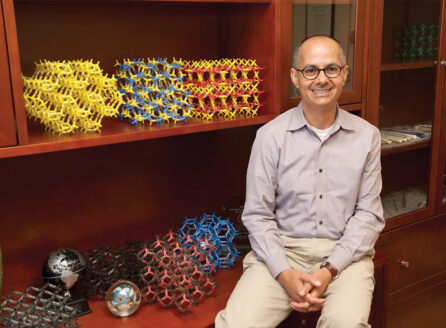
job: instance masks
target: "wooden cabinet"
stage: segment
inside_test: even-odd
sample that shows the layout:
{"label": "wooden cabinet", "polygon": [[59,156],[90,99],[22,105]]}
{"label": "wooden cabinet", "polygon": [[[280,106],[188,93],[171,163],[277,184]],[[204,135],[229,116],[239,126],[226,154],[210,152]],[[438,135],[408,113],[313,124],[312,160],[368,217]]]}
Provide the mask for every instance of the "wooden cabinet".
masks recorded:
{"label": "wooden cabinet", "polygon": [[[83,252],[106,245],[118,245],[128,240],[148,240],[178,228],[185,218],[214,212],[218,215],[227,199],[244,192],[246,169],[252,143],[257,127],[278,115],[278,70],[280,1],[263,0],[169,1],[51,1],[1,0],[0,15],[0,79],[1,83],[0,140],[0,157],[2,196],[0,200],[0,242],[3,253],[3,297],[12,289],[23,290],[29,285],[42,286],[41,265],[51,251],[66,246]],[[21,77],[32,75],[35,61],[44,60],[93,59],[109,76],[114,73],[116,59],[164,57],[190,60],[231,58],[254,58],[262,68],[260,74],[263,105],[256,116],[227,119],[217,118],[210,122],[191,118],[184,124],[165,124],[136,127],[118,119],[104,119],[102,133],[60,136],[47,133],[43,126],[26,118]],[[222,272],[214,276],[219,290],[185,317],[175,309],[163,310],[156,304],[143,307],[138,314],[126,321],[124,325],[132,326],[203,327],[212,323],[217,311],[223,307],[240,274],[241,264],[235,270]],[[101,301],[92,304],[95,313],[79,319],[83,326],[122,326],[124,322],[111,317]]]}
{"label": "wooden cabinet", "polygon": [[[3,254],[3,280],[2,297],[12,290],[24,290],[28,285],[41,286],[43,282],[40,276],[42,264],[50,252],[63,247],[69,247],[83,252],[108,245],[121,245],[127,240],[153,240],[156,235],[163,236],[171,229],[175,230],[180,227],[185,217],[194,217],[213,212],[222,216],[222,206],[234,195],[243,193],[247,165],[257,126],[236,128],[103,146],[0,159],[0,165],[5,174],[0,174],[0,184],[4,191],[0,200],[0,242]],[[115,318],[106,310],[104,302],[92,302],[93,313],[79,319],[83,327],[146,327],[184,327],[193,328],[204,327],[212,323],[217,312],[223,308],[241,272],[241,265],[239,261],[233,270],[222,270],[214,276],[217,286],[216,292],[193,309],[190,314],[184,315],[173,308],[166,310],[157,304],[145,305],[133,316],[124,321]]]}
{"label": "wooden cabinet", "polygon": [[[372,32],[375,44],[371,49],[369,67],[372,73],[368,95],[368,105],[367,118],[381,129],[383,142],[382,151],[383,186],[382,197],[388,229],[433,215],[435,206],[435,184],[440,134],[444,70],[439,63],[439,51],[441,45],[439,37],[442,26],[441,17],[442,1],[389,1],[375,1],[375,22]],[[400,138],[405,131],[409,139]]]}
{"label": "wooden cabinet", "polygon": [[[82,251],[127,240],[148,239],[178,226],[183,218],[219,210],[227,198],[245,191],[244,181],[251,145],[258,127],[299,102],[298,94],[291,87],[289,72],[293,48],[300,39],[316,33],[329,33],[343,43],[350,69],[349,80],[340,100],[342,107],[365,118],[387,133],[412,132],[420,139],[400,142],[394,134],[392,144],[382,145],[383,198],[388,224],[377,245],[378,250],[389,256],[388,267],[378,275],[388,277],[388,302],[393,326],[402,320],[405,306],[410,305],[420,295],[433,302],[445,301],[434,293],[438,286],[444,289],[446,279],[445,232],[446,112],[445,71],[446,52],[445,1],[439,0],[301,0],[119,1],[56,1],[0,0],[0,167],[5,174],[0,175],[0,184],[5,192],[0,201],[0,242],[3,250],[4,272],[3,296],[11,289],[22,289],[31,284],[40,285],[40,265],[50,251],[62,247],[72,247]],[[232,120],[216,119],[211,122],[193,119],[184,124],[167,124],[135,127],[116,119],[104,119],[102,134],[51,135],[25,115],[21,75],[32,75],[35,62],[42,59],[59,60],[79,58],[98,60],[105,73],[114,74],[116,60],[136,57],[180,57],[184,59],[254,58],[262,68],[262,107],[257,116]],[[160,326],[165,320],[176,327],[199,327],[209,325],[217,310],[223,306],[240,273],[240,267],[216,277],[220,290],[186,319],[180,318],[174,310],[159,318]],[[81,324],[94,325],[109,319],[98,302],[92,306],[100,316],[81,319]],[[139,325],[145,316],[159,316],[156,308],[150,307],[137,318],[128,320],[129,325]],[[373,322],[382,321],[379,313],[374,313]]]}
{"label": "wooden cabinet", "polygon": [[428,295],[418,295],[418,299],[413,300],[402,309],[393,313],[389,318],[387,325],[387,328],[414,327],[441,327],[444,320],[444,310],[446,306],[446,284],[435,286],[435,290],[431,290]]}
{"label": "wooden cabinet", "polygon": [[429,277],[433,277],[445,270],[446,258],[446,252],[437,251],[446,249],[446,217],[443,215],[419,222],[388,232],[382,234],[377,245],[378,249],[389,256],[387,282],[390,295],[389,301],[391,307],[399,292],[401,294],[402,290],[409,288]]}
{"label": "wooden cabinet", "polygon": [[14,79],[13,94],[17,115],[24,119],[23,91],[20,80],[21,75],[30,76],[34,70],[34,63],[44,59],[51,60],[81,59],[98,61],[104,73],[110,76],[116,72],[115,62],[130,58],[181,58],[185,60],[236,58],[255,59],[262,68],[260,75],[262,93],[259,98],[263,105],[256,116],[231,119],[216,118],[210,122],[195,118],[189,118],[187,123],[171,123],[137,126],[118,119],[103,119],[102,133],[78,133],[62,137],[46,132],[43,126],[31,120],[19,120],[17,128],[22,136],[17,147],[0,148],[0,157],[8,157],[140,140],[265,123],[277,114],[277,72],[276,65],[278,50],[278,29],[276,23],[280,10],[280,2],[268,0],[228,1],[73,1],[41,1],[3,0],[4,16],[8,18],[6,33],[10,55],[14,60],[10,62],[11,75]]}
{"label": "wooden cabinet", "polygon": [[[382,166],[383,184],[382,197],[386,227],[375,248],[389,256],[388,269],[388,307],[389,311],[388,326],[395,327],[405,313],[409,314],[411,308],[406,308],[418,299],[436,302],[426,306],[437,310],[440,298],[433,296],[446,279],[446,258],[438,253],[445,249],[446,221],[442,197],[444,186],[445,139],[443,123],[446,104],[444,100],[445,70],[444,66],[446,39],[445,2],[440,0],[425,1],[411,0],[373,0],[371,7],[368,69],[367,108],[366,118],[381,129],[382,141]],[[433,318],[434,326],[441,326],[438,312]],[[405,327],[418,327],[415,321],[406,321]],[[431,318],[425,318],[426,322],[432,322]]]}

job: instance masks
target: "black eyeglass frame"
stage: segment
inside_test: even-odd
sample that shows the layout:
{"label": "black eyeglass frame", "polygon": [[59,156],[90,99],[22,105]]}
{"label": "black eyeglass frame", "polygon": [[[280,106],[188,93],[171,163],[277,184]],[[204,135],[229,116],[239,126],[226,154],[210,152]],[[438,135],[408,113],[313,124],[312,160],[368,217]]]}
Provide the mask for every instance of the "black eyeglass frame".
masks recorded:
{"label": "black eyeglass frame", "polygon": [[[292,68],[301,73],[304,78],[308,80],[313,80],[317,78],[319,76],[320,72],[320,71],[324,71],[325,76],[330,79],[337,78],[342,72],[346,65],[340,66],[336,64],[331,64],[321,69],[315,66],[309,66],[302,68],[304,69],[299,69],[293,66]],[[318,70],[318,72],[314,78],[308,78],[304,75],[303,71],[307,68],[313,68]],[[334,66],[338,67],[340,68],[339,73],[338,75],[331,77],[328,76],[326,72],[326,69]]]}

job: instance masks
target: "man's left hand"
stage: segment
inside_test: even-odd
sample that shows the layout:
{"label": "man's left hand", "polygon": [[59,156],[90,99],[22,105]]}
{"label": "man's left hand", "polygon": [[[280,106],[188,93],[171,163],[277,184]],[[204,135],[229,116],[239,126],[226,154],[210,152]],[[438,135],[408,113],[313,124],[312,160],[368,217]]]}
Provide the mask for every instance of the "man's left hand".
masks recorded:
{"label": "man's left hand", "polygon": [[328,285],[332,279],[331,273],[325,268],[321,268],[315,272],[311,275],[314,279],[321,282],[320,286],[313,286],[305,282],[303,290],[299,293],[303,296],[305,296],[305,302],[299,302],[292,300],[290,302],[290,307],[295,310],[299,312],[308,312],[317,311],[321,310],[323,304],[322,300],[324,300],[321,296],[323,295]]}

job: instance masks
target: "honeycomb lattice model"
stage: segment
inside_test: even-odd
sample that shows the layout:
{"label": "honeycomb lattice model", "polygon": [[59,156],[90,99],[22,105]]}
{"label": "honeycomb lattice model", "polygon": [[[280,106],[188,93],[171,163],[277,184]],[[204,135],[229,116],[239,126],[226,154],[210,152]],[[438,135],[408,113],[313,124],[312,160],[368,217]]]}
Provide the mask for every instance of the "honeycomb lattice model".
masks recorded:
{"label": "honeycomb lattice model", "polygon": [[225,118],[235,119],[237,115],[252,116],[256,116],[261,105],[259,101],[259,96],[262,92],[258,88],[260,81],[259,72],[262,68],[257,65],[254,59],[237,59],[204,60],[194,61],[186,61],[182,63],[182,69],[185,73],[185,89],[191,92],[190,102],[194,105],[193,116],[208,120],[212,120],[213,116],[216,114]]}
{"label": "honeycomb lattice model", "polygon": [[106,246],[91,250],[84,254],[87,261],[86,280],[87,293],[89,297],[95,297],[104,299],[108,289],[112,284],[121,279],[131,281],[140,287],[143,286],[140,275],[143,265],[139,260],[137,256],[145,242],[141,241],[129,242],[118,246]]}
{"label": "honeycomb lattice model", "polygon": [[200,219],[194,218],[185,218],[182,226],[177,233],[182,237],[190,235],[193,240],[200,244],[209,245],[207,250],[211,261],[216,269],[230,269],[234,264],[235,259],[238,257],[239,253],[236,248],[233,240],[237,234],[237,232],[232,223],[227,219],[222,219],[214,214],[210,215],[204,214]]}
{"label": "honeycomb lattice model", "polygon": [[162,238],[157,237],[155,241],[150,244],[148,243],[140,252],[138,256],[145,266],[141,273],[141,278],[145,284],[142,292],[145,302],[151,303],[156,301],[165,308],[174,305],[182,312],[187,313],[193,305],[196,305],[215,290],[216,286],[214,282],[202,268],[207,268],[208,271],[213,271],[212,264],[209,260],[205,250],[195,243],[190,237],[185,235],[181,240],[176,233],[170,232]]}
{"label": "honeycomb lattice model", "polygon": [[131,123],[136,125],[147,122],[154,123],[186,121],[190,114],[192,106],[188,101],[190,93],[184,89],[183,80],[184,76],[180,69],[181,61],[177,61],[173,59],[172,63],[168,63],[166,59],[155,58],[144,60],[142,59],[124,60],[122,64],[116,63],[118,69],[116,76],[119,85],[120,91],[124,96],[124,104],[119,115],[122,118],[128,118]]}
{"label": "honeycomb lattice model", "polygon": [[66,61],[45,61],[36,62],[36,68],[32,77],[22,77],[24,90],[24,98],[27,115],[45,125],[46,129],[53,133],[62,134],[72,133],[78,130],[85,132],[100,131],[102,126],[101,122],[104,116],[112,117],[117,115],[119,107],[122,103],[122,95],[118,92],[115,79],[103,75],[98,63],[80,60]]}

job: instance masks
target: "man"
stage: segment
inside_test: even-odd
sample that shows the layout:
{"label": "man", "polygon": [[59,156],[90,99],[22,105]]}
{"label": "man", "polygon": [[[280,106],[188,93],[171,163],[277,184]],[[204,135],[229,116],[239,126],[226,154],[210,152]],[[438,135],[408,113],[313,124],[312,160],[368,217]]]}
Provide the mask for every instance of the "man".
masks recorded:
{"label": "man", "polygon": [[216,328],[275,327],[288,316],[293,309],[302,312],[322,310],[317,326],[340,328],[367,327],[374,285],[372,256],[375,242],[384,225],[380,193],[381,189],[380,136],[378,129],[360,118],[338,108],[337,102],[348,75],[348,69],[342,49],[336,40],[322,35],[306,39],[297,50],[291,70],[292,83],[300,90],[302,100],[299,106],[284,113],[258,130],[248,166],[246,200],[242,219],[248,230],[253,250],[244,258],[244,271],[228,302],[227,307],[216,316]]}

